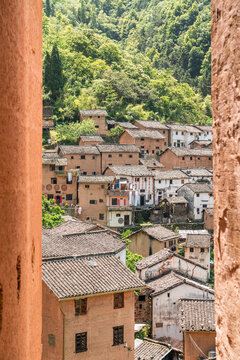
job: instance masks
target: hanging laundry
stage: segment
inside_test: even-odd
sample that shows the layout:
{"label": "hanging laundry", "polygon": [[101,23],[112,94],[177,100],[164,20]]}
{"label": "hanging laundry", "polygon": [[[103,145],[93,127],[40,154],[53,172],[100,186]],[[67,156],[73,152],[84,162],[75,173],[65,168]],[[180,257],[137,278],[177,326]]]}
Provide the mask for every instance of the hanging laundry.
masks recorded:
{"label": "hanging laundry", "polygon": [[71,182],[72,180],[72,173],[69,172],[68,175],[68,182]]}

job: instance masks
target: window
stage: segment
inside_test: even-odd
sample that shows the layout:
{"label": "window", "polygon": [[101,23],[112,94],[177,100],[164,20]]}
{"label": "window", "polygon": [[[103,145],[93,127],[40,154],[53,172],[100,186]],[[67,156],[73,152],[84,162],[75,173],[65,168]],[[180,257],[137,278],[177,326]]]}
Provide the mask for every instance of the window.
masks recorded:
{"label": "window", "polygon": [[165,147],[167,144],[165,141],[164,143]]}
{"label": "window", "polygon": [[167,248],[167,244],[168,243],[164,242],[164,248]]}
{"label": "window", "polygon": [[139,304],[139,309],[142,310],[142,304]]}
{"label": "window", "polygon": [[200,160],[200,157],[196,158],[199,160]]}
{"label": "window", "polygon": [[92,175],[96,175],[96,174],[95,170],[93,173],[92,171]]}
{"label": "window", "polygon": [[118,213],[117,212],[116,217],[121,217],[121,215],[122,214]]}
{"label": "window", "polygon": [[197,214],[200,214],[200,210],[201,209],[197,208]]}
{"label": "window", "polygon": [[63,169],[63,166],[59,166],[58,169],[60,171],[64,170]]}
{"label": "window", "polygon": [[138,300],[140,302],[145,302],[145,300],[146,296],[144,295],[139,295]]}
{"label": "window", "polygon": [[81,159],[85,159],[85,155],[81,155],[80,159],[81,157]]}
{"label": "window", "polygon": [[182,132],[182,135],[184,135],[184,132]]}
{"label": "window", "polygon": [[100,118],[100,116],[97,117]]}
{"label": "window", "polygon": [[178,131],[176,131],[176,135],[178,135]]}
{"label": "window", "polygon": [[132,158],[134,156],[131,154],[130,153],[129,158]]}
{"label": "window", "polygon": [[76,169],[80,169],[80,166],[76,166]]}
{"label": "window", "polygon": [[97,201],[95,200],[90,200],[89,203],[92,204],[97,204]]}
{"label": "window", "polygon": [[211,193],[208,195],[211,197],[214,195]]}
{"label": "window", "polygon": [[57,184],[57,178],[51,178],[51,184]]}
{"label": "window", "polygon": [[55,171],[55,165],[51,165],[50,167],[50,171]]}
{"label": "window", "polygon": [[190,133],[191,137],[193,134],[194,133]]}
{"label": "window", "polygon": [[140,181],[140,178],[135,178],[135,181],[138,182]]}
{"label": "window", "polygon": [[94,127],[98,129],[100,127],[98,125],[94,125],[96,126]]}
{"label": "window", "polygon": [[104,214],[99,214],[99,220],[104,220]]}
{"label": "window", "polygon": [[176,142],[174,142],[174,147],[176,147]]}
{"label": "window", "polygon": [[88,217],[86,217],[86,221],[89,221],[90,218]]}
{"label": "window", "polygon": [[124,306],[124,294],[123,292],[121,293],[115,293],[114,296],[114,309],[123,308]]}
{"label": "window", "polygon": [[85,171],[81,174],[83,175],[87,175],[87,172]]}
{"label": "window", "polygon": [[101,189],[104,189],[105,187],[105,185],[101,185]]}
{"label": "window", "polygon": [[48,201],[49,200],[54,198],[53,194],[48,194],[47,197]]}
{"label": "window", "polygon": [[48,343],[50,346],[54,346],[54,348],[56,344],[55,341],[55,335],[53,334],[48,334]]}
{"label": "window", "polygon": [[190,160],[192,160],[192,157],[190,157]]}
{"label": "window", "polygon": [[165,134],[165,130],[163,130],[163,134]]}
{"label": "window", "polygon": [[203,204],[203,208],[207,208],[207,205],[205,204]]}
{"label": "window", "polygon": [[169,298],[170,297],[170,293],[167,293],[167,297]]}
{"label": "window", "polygon": [[171,178],[170,180],[170,184],[174,183],[173,182]]}
{"label": "window", "polygon": [[194,252],[194,248],[190,248],[190,252]]}
{"label": "window", "polygon": [[184,184],[184,179],[181,179],[181,184]]}
{"label": "window", "polygon": [[72,194],[67,194],[66,197],[67,202],[68,201],[72,200]]}
{"label": "window", "polygon": [[66,179],[66,184],[72,184],[72,180],[68,181],[70,180]]}
{"label": "window", "polygon": [[74,156],[71,156],[71,159],[74,159]]}
{"label": "window", "polygon": [[85,188],[88,189],[91,187],[89,185],[85,185]]}
{"label": "window", "polygon": [[99,203],[103,203],[103,199],[99,199]]}
{"label": "window", "polygon": [[87,332],[83,332],[85,333],[79,333],[75,335],[75,343],[76,353],[84,352],[87,351]]}
{"label": "window", "polygon": [[119,326],[117,327],[113,327],[113,346],[114,346],[118,345],[123,344],[124,340],[124,328],[123,326]]}
{"label": "window", "polygon": [[122,157],[122,154],[119,154],[119,157]]}
{"label": "window", "polygon": [[182,157],[182,160],[185,160],[185,157]]}
{"label": "window", "polygon": [[158,183],[161,184],[161,180],[159,180]]}
{"label": "window", "polygon": [[112,155],[110,154],[109,153],[108,158],[112,158]]}
{"label": "window", "polygon": [[95,159],[95,156],[92,156],[92,159]]}
{"label": "window", "polygon": [[159,139],[157,139],[156,142],[159,142]]}
{"label": "window", "polygon": [[117,198],[112,198],[112,205],[117,205],[118,203]]}
{"label": "window", "polygon": [[152,150],[152,154],[156,153],[154,152],[156,151]]}
{"label": "window", "polygon": [[141,141],[144,141],[144,138],[141,138]]}
{"label": "window", "polygon": [[201,253],[204,253],[205,249],[203,248],[201,248]]}
{"label": "window", "polygon": [[75,300],[75,316],[83,315],[87,314],[87,298],[83,298],[85,299],[79,299]]}
{"label": "window", "polygon": [[108,166],[112,166],[112,163],[109,163]]}
{"label": "window", "polygon": [[198,193],[195,195],[198,197],[201,195]]}
{"label": "window", "polygon": [[158,147],[155,148],[158,149],[159,149],[159,145]]}
{"label": "window", "polygon": [[209,161],[210,160],[213,158],[209,157]]}

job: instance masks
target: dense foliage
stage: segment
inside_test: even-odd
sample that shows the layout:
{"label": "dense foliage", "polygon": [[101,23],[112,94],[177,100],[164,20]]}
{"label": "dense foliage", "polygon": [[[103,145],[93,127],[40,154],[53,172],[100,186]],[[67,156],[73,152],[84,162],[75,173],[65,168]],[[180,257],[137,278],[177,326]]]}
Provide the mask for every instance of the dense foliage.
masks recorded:
{"label": "dense foliage", "polygon": [[79,108],[91,108],[101,107],[106,109],[111,117],[118,121],[132,121],[136,119],[152,119],[185,123],[211,123],[210,78],[210,0],[44,0],[45,11],[43,19],[44,48],[44,98],[54,105],[57,120],[67,122],[77,120]]}
{"label": "dense foliage", "polygon": [[89,119],[90,120],[84,120],[80,123],[76,123],[72,122],[67,124],[57,124],[56,128],[52,133],[52,137],[57,143],[61,144],[76,144],[81,134],[82,135],[90,135],[95,134],[96,129],[93,120]]}
{"label": "dense foliage", "polygon": [[57,205],[55,203],[53,199],[48,201],[43,195],[42,198],[42,225],[45,227],[47,227],[51,228],[62,223],[64,220],[62,216],[64,213],[64,211]]}

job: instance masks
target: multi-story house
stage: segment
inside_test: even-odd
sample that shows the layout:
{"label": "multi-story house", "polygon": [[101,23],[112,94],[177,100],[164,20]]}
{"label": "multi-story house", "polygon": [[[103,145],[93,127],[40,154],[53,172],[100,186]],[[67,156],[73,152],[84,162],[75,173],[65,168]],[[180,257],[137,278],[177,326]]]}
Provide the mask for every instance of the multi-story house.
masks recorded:
{"label": "multi-story house", "polygon": [[142,130],[138,129],[136,130],[130,129],[126,129],[122,135],[120,136],[119,141],[120,144],[135,144],[140,150],[141,154],[146,156],[153,157],[160,154],[164,149],[165,147],[164,142],[166,142],[166,137],[161,134],[160,132],[153,130]]}
{"label": "multi-story house", "polygon": [[130,166],[110,166],[105,170],[104,175],[110,175],[114,176],[117,180],[116,188],[122,184],[126,184],[129,188],[129,202],[131,206],[139,207],[146,206],[150,206],[154,205],[154,180],[152,172],[148,170],[145,166],[139,165],[134,165]]}
{"label": "multi-story house", "polygon": [[164,165],[160,163],[160,162],[153,158],[147,159],[140,158],[139,161],[139,163],[140,165],[144,165],[148,169],[152,171],[160,170],[164,170],[165,169]]}
{"label": "multi-story house", "polygon": [[119,126],[123,128],[124,129],[137,129],[139,128],[132,123],[128,122],[115,122],[115,126]]}
{"label": "multi-story house", "polygon": [[213,153],[212,149],[203,148],[201,149],[190,149],[182,147],[183,148],[172,147],[165,150],[160,156],[160,162],[165,166],[166,170],[177,168],[212,168],[213,164],[213,158],[212,160]]}
{"label": "multi-story house", "polygon": [[190,148],[197,148],[195,149],[202,148],[212,148],[212,141],[208,140],[195,140],[190,143]]}
{"label": "multi-story house", "polygon": [[81,110],[79,111],[80,121],[85,120],[91,119],[93,120],[95,124],[96,132],[97,133],[101,135],[105,135],[109,133],[109,130],[108,125],[106,121],[106,116],[108,115],[106,111],[106,110],[97,109],[95,110]]}
{"label": "multi-story house", "polygon": [[190,143],[194,140],[198,140],[200,137],[202,131],[193,126],[188,125],[174,124],[168,124],[168,128],[170,128],[170,146],[175,147],[189,147]]}
{"label": "multi-story house", "polygon": [[212,126],[202,125],[196,125],[198,126],[194,126],[202,132],[199,135],[198,141],[199,140],[207,140],[212,142],[213,138],[212,130]]}
{"label": "multi-story house", "polygon": [[177,190],[178,195],[183,196],[188,202],[189,219],[200,221],[203,220],[204,212],[207,208],[213,208],[213,186],[206,183],[194,183],[192,184],[186,184]]}
{"label": "multi-story house", "polygon": [[[89,251],[89,255],[76,258],[72,257],[61,259],[54,258],[43,262],[42,269],[43,289],[42,293],[43,301],[43,326],[42,339],[43,347],[42,360],[60,359],[71,360],[77,359],[94,360],[104,360],[109,359],[120,360],[125,359],[134,360],[134,308],[135,300],[134,291],[145,287],[144,283],[115,256],[93,256]],[[101,246],[101,241],[98,241],[98,246]]]}
{"label": "multi-story house", "polygon": [[199,263],[208,269],[208,275],[210,275],[210,242],[211,236],[208,234],[188,234],[187,237],[185,245],[185,258],[195,261]]}
{"label": "multi-story house", "polygon": [[189,178],[189,182],[200,182],[207,181],[207,182],[212,184],[213,182],[213,174],[211,170],[212,169],[200,168],[189,168],[187,169],[181,169],[182,172],[186,174]]}
{"label": "multi-story house", "polygon": [[96,147],[100,153],[101,157],[101,172],[103,173],[105,169],[109,166],[116,165],[138,165],[139,163],[139,153],[140,151],[137,146],[132,144],[128,145],[110,144],[100,144]]}
{"label": "multi-story house", "polygon": [[67,158],[68,164],[68,169],[77,169],[81,175],[97,175],[101,174],[101,159],[99,151],[95,145],[90,146],[67,146],[69,145],[63,146],[64,145],[60,146],[59,145],[58,154]]}
{"label": "multi-story house", "polygon": [[112,188],[107,191],[107,226],[111,228],[121,228],[131,226],[133,222],[133,208],[131,203],[130,205],[130,191],[133,197],[134,191],[130,190],[130,184],[115,182],[112,186]]}
{"label": "multi-story house", "polygon": [[168,126],[158,121],[151,121],[141,120],[137,120],[134,122],[134,126],[135,124],[137,128],[144,130],[148,130],[157,131],[161,133],[165,138],[164,143],[164,148],[166,148],[169,146],[170,136],[170,130]]}
{"label": "multi-story house", "polygon": [[53,199],[55,200],[57,204],[77,204],[77,177],[78,171],[74,170],[68,170],[67,158],[61,156],[56,152],[43,152],[42,157],[42,193],[48,200]]}
{"label": "multi-story house", "polygon": [[176,195],[176,191],[184,184],[189,182],[189,177],[187,174],[180,170],[165,170],[161,171],[156,171],[154,172],[155,190],[155,204],[159,204],[160,201],[164,198],[170,197]]}
{"label": "multi-story house", "polygon": [[78,218],[81,220],[86,221],[90,221],[93,223],[98,223],[103,225],[107,225],[107,198],[108,190],[110,190],[114,181],[114,176],[108,176],[100,175],[98,176],[79,176],[78,181],[78,199],[79,197]]}
{"label": "multi-story house", "polygon": [[104,142],[103,138],[99,135],[81,135],[79,138],[79,145],[98,145],[96,144],[102,143]]}

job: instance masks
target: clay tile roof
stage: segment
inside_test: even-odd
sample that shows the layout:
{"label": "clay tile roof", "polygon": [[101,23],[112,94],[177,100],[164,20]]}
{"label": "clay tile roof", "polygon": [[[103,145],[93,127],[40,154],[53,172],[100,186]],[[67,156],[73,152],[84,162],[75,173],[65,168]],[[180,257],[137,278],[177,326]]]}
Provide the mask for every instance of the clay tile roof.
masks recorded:
{"label": "clay tile roof", "polygon": [[114,176],[97,175],[93,175],[85,176],[82,175],[78,177],[78,182],[81,183],[113,183],[114,179]]}
{"label": "clay tile roof", "polygon": [[177,274],[173,271],[166,273],[161,276],[157,279],[149,282],[147,284],[148,287],[154,290],[154,293],[151,294],[151,296],[156,296],[169,290],[170,289],[180,285],[186,283],[191,286],[195,287],[210,293],[210,294],[214,294],[214,290],[211,289],[207,286],[197,281],[190,279],[185,276]]}
{"label": "clay tile roof", "polygon": [[104,142],[103,138],[99,135],[83,135],[79,137],[81,138],[80,139],[84,142]]}
{"label": "clay tile roof", "polygon": [[166,200],[171,204],[184,204],[182,203],[186,204],[188,203],[186,199],[182,196],[174,196],[170,197],[167,197]]}
{"label": "clay tile roof", "polygon": [[165,139],[165,136],[164,136],[159,132],[155,130],[142,130],[138,129],[130,130],[126,129],[125,131],[131,136],[134,138],[144,138],[161,139]]}
{"label": "clay tile roof", "polygon": [[154,225],[156,226],[142,228],[142,231],[155,239],[161,241],[165,241],[171,239],[178,238],[179,236],[179,235],[172,231],[160,225]]}
{"label": "clay tile roof", "polygon": [[135,360],[160,360],[164,358],[171,350],[171,346],[165,345],[167,344],[162,344],[156,341],[149,339],[147,340],[138,340],[139,345],[135,348],[134,359]]}
{"label": "clay tile roof", "polygon": [[106,110],[98,109],[94,110],[80,110],[79,113],[83,116],[106,116],[108,115]]}
{"label": "clay tile roof", "polygon": [[207,183],[203,182],[199,183],[187,184],[184,185],[180,188],[177,191],[185,187],[189,188],[192,192],[197,193],[212,193],[213,191],[213,186]]}
{"label": "clay tile roof", "polygon": [[139,159],[140,164],[146,166],[148,168],[164,168],[165,166],[155,159],[141,159],[143,158]]}
{"label": "clay tile roof", "polygon": [[132,144],[98,144],[97,147],[100,153],[109,153],[109,152],[113,153],[117,152],[117,153],[121,152],[121,153],[125,152],[130,153],[139,153],[140,151],[138,147],[136,145]]}
{"label": "clay tile roof", "polygon": [[178,322],[180,331],[200,332],[203,331],[215,331],[215,317],[214,300],[204,299],[180,299],[178,302]]}
{"label": "clay tile roof", "polygon": [[163,152],[171,150],[175,155],[180,156],[204,156],[211,157],[213,154],[213,150],[209,148],[192,149],[183,147],[170,147]]}
{"label": "clay tile roof", "polygon": [[151,129],[168,130],[169,130],[169,129],[167,125],[162,123],[158,121],[141,120],[136,120],[135,123],[137,125],[141,125],[147,128]]}
{"label": "clay tile roof", "polygon": [[45,165],[50,165],[63,166],[67,166],[67,158],[66,158],[59,156],[57,152],[43,152],[42,155],[42,164]]}
{"label": "clay tile roof", "polygon": [[51,106],[43,106],[43,119],[47,119],[52,117],[53,115],[53,107]]}
{"label": "clay tile roof", "polygon": [[81,154],[79,155],[86,154],[99,154],[99,152],[96,146],[94,145],[90,146],[86,145],[64,145],[60,146],[59,147],[60,151],[65,155],[76,154]]}
{"label": "clay tile roof", "polygon": [[213,174],[208,170],[210,169],[202,168],[189,168],[187,169],[182,169],[181,171],[188,175],[188,176],[205,177],[213,177]]}
{"label": "clay tile roof", "polygon": [[210,246],[210,242],[211,236],[208,234],[188,234],[187,237],[185,247],[205,248],[209,248]]}
{"label": "clay tile roof", "polygon": [[113,171],[113,173],[117,175],[130,176],[137,176],[135,177],[144,176],[153,176],[152,172],[142,165],[132,165],[130,166],[109,166],[109,169]]}
{"label": "clay tile roof", "polygon": [[114,235],[109,232],[105,230],[100,231],[94,231],[86,233],[66,235],[62,236],[49,233],[50,234],[43,235],[42,240],[42,251],[43,259],[52,258],[59,258],[78,257],[99,255],[108,254],[115,254],[127,247],[127,243],[123,241],[116,235]]}
{"label": "clay tile roof", "polygon": [[199,133],[202,132],[198,130],[201,130],[192,125],[188,125],[174,124],[168,124],[168,127],[172,129],[170,130],[177,131],[184,131],[190,133]]}
{"label": "clay tile roof", "polygon": [[125,129],[138,129],[136,128],[138,127],[133,124],[129,122],[117,122],[116,124],[121,127]]}
{"label": "clay tile roof", "polygon": [[202,125],[196,125],[197,128],[205,132],[212,132],[212,126]]}
{"label": "clay tile roof", "polygon": [[154,176],[156,180],[169,179],[179,179],[181,178],[188,179],[188,175],[180,170],[158,170],[154,172]]}
{"label": "clay tile roof", "polygon": [[91,230],[96,229],[97,225],[85,222],[72,218],[65,221],[59,225],[56,226],[52,228],[43,228],[42,232],[46,235],[48,234],[57,235],[64,235],[80,233],[84,233]]}
{"label": "clay tile roof", "polygon": [[208,146],[212,144],[212,141],[208,140],[193,140],[190,144],[196,143],[196,144],[204,146]]}
{"label": "clay tile roof", "polygon": [[96,294],[138,289],[145,287],[143,282],[115,256],[100,256],[98,257],[93,257],[77,259],[46,261],[42,263],[42,276],[43,280],[50,289],[59,299],[63,299],[71,297],[82,296]]}

